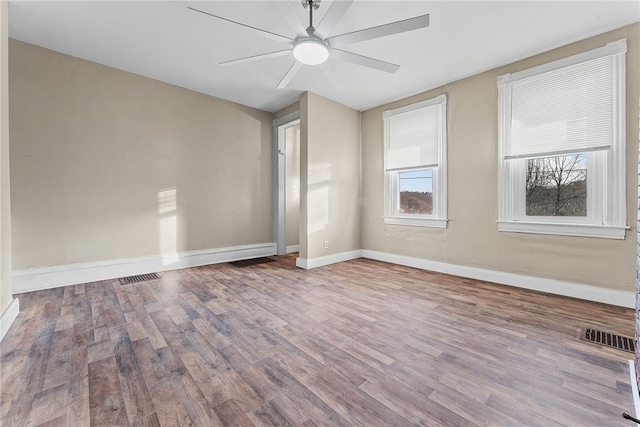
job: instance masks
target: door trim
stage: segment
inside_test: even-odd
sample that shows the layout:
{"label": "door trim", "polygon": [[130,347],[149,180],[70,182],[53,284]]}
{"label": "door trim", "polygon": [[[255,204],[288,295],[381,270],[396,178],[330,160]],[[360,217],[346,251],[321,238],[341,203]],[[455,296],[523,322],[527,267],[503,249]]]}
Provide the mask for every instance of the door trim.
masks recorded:
{"label": "door trim", "polygon": [[274,219],[273,223],[274,239],[276,243],[277,255],[286,255],[287,251],[286,244],[286,149],[285,132],[287,128],[294,126],[300,123],[300,112],[295,112],[273,121],[273,153],[274,183],[273,187],[274,201]]}

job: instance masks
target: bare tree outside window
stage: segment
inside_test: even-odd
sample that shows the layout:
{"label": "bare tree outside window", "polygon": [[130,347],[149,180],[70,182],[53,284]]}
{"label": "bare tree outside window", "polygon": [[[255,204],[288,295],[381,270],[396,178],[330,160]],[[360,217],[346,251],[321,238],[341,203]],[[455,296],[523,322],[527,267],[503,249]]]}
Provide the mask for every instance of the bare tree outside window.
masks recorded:
{"label": "bare tree outside window", "polygon": [[586,203],[587,199],[587,179],[586,156],[582,154],[527,160],[526,177],[526,216],[562,216],[585,217],[587,213]]}
{"label": "bare tree outside window", "polygon": [[406,214],[433,214],[433,171],[429,169],[406,172],[398,172],[399,184],[399,213]]}

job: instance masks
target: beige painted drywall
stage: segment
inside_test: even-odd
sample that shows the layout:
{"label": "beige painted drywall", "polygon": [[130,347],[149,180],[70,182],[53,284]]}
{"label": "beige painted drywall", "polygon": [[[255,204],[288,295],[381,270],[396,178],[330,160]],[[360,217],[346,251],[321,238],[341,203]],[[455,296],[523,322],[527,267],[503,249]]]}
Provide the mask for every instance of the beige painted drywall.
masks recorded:
{"label": "beige painted drywall", "polygon": [[[456,82],[400,101],[363,112],[363,229],[362,234],[363,248],[378,251],[461,265],[580,283],[627,291],[634,290],[635,264],[635,194],[637,182],[638,124],[638,107],[640,79],[640,24],[635,24]],[[627,223],[632,227],[624,241],[601,239],[497,232],[498,172],[497,77],[605,45],[620,38],[627,38]],[[448,211],[450,219],[447,230],[383,225],[383,111],[434,97],[443,93],[448,95]]]}
{"label": "beige painted drywall", "polygon": [[295,246],[299,245],[299,236],[300,197],[300,124],[289,127],[285,131],[286,154],[285,167],[285,202],[286,206],[285,215],[285,234],[286,246]]}
{"label": "beige painted drywall", "polygon": [[[303,239],[301,235],[301,252],[300,257],[310,259],[361,249],[360,226],[361,173],[360,162],[361,157],[360,140],[360,112],[312,93],[305,93],[301,99],[301,188],[306,190],[306,196],[301,197],[301,217],[301,233],[306,235],[306,253],[302,249]],[[329,249],[323,248],[326,240],[329,244]]]}
{"label": "beige painted drywall", "polygon": [[298,101],[290,105],[275,113],[274,114],[274,120],[280,119],[285,117],[291,114],[296,113],[300,111],[300,102]]}
{"label": "beige painted drywall", "polygon": [[13,217],[13,270],[95,261],[272,242],[272,114],[247,107],[17,41],[9,40],[12,207]]}
{"label": "beige painted drywall", "polygon": [[9,150],[9,102],[8,97],[9,93],[8,86],[9,81],[8,70],[8,2],[1,0],[0,5],[0,318],[12,301],[12,269],[11,246],[11,224]]}

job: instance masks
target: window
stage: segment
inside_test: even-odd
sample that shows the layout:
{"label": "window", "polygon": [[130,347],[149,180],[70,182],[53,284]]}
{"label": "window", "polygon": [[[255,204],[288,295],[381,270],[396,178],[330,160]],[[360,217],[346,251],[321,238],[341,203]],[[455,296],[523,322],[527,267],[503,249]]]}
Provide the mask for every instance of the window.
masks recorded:
{"label": "window", "polygon": [[383,112],[384,126],[385,158],[385,212],[384,223],[389,224],[423,226],[445,228],[447,223],[446,214],[446,94],[432,99],[393,110]]}
{"label": "window", "polygon": [[528,159],[526,163],[525,180],[525,215],[531,217],[565,216],[578,218],[587,217],[587,159],[588,153],[577,154],[547,158]]}
{"label": "window", "polygon": [[626,227],[625,169],[625,64],[626,40],[619,40],[601,48],[516,73],[498,77],[499,111],[499,211],[498,226],[501,231],[624,239]]}

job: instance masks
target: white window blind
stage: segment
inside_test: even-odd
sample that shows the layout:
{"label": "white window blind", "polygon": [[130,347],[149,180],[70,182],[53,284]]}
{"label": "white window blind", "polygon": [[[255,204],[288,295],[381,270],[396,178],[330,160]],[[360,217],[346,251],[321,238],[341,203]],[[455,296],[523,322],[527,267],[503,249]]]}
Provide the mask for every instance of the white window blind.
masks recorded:
{"label": "white window blind", "polygon": [[438,166],[439,129],[441,106],[437,104],[387,116],[388,124],[388,142],[386,164],[386,171]]}
{"label": "white window blind", "polygon": [[614,54],[606,56],[507,83],[507,101],[511,106],[504,111],[505,129],[503,153],[505,159],[545,157],[566,154],[610,149],[614,135],[614,93],[615,89],[614,62]]}

